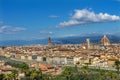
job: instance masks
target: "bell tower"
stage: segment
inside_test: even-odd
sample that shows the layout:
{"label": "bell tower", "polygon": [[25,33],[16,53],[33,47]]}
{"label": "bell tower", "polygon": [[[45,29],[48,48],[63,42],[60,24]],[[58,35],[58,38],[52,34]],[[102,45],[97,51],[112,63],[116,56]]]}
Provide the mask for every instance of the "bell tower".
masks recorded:
{"label": "bell tower", "polygon": [[87,45],[87,49],[90,49],[90,39],[88,37],[86,40]]}
{"label": "bell tower", "polygon": [[48,37],[48,47],[52,46],[51,45],[51,39],[52,38]]}

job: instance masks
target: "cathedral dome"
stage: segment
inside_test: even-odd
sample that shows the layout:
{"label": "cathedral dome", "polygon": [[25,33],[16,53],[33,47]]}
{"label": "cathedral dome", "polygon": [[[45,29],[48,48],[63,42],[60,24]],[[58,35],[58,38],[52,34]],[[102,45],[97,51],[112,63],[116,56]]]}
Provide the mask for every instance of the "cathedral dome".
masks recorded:
{"label": "cathedral dome", "polygon": [[104,45],[110,45],[110,41],[109,40],[106,36],[105,34],[104,36],[101,40],[101,44]]}

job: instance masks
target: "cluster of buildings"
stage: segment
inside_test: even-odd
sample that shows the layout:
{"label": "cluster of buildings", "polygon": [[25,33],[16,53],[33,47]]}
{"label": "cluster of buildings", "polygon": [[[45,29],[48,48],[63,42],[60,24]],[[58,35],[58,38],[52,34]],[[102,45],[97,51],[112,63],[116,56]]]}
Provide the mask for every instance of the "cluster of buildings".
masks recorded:
{"label": "cluster of buildings", "polygon": [[[106,35],[100,40],[101,44],[98,44],[90,43],[90,39],[88,38],[87,38],[85,43],[79,44],[75,44],[57,45],[52,45],[51,43],[51,39],[49,36],[48,41],[48,45],[44,45],[26,46],[16,46],[10,47],[0,48],[0,54],[1,56],[5,56],[11,58],[11,59],[20,60],[28,63],[31,68],[39,68],[44,69],[45,66],[48,67],[49,67],[49,64],[53,66],[51,67],[54,71],[54,65],[60,66],[63,65],[78,65],[82,66],[83,65],[90,64],[91,66],[108,67],[113,67],[115,60],[120,60],[120,45],[118,44],[110,44],[110,42]],[[41,67],[41,65],[45,65],[44,66]],[[46,70],[49,71],[49,70],[50,69]]]}
{"label": "cluster of buildings", "polygon": [[13,67],[9,65],[5,65],[5,61],[4,60],[0,60],[0,73],[11,73],[11,70],[15,69]]}

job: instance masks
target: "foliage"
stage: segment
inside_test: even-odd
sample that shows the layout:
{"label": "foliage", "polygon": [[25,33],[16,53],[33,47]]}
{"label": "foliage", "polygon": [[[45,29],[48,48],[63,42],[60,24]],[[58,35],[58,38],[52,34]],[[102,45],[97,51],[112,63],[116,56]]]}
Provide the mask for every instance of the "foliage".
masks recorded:
{"label": "foliage", "polygon": [[29,69],[29,67],[26,63],[17,61],[13,62],[6,62],[5,65],[9,65],[16,68],[25,69]]}
{"label": "foliage", "polygon": [[38,70],[34,69],[30,71],[28,76],[27,76],[21,79],[24,80],[49,80],[51,78],[52,80],[52,78],[51,74],[43,74],[40,69]]}
{"label": "foliage", "polygon": [[16,80],[16,79],[18,76],[18,71],[16,70],[12,70],[11,73],[14,79],[15,80]]}
{"label": "foliage", "polygon": [[116,60],[115,63],[115,67],[117,71],[117,72],[119,76],[120,70],[120,61],[118,60]]}
{"label": "foliage", "polygon": [[[99,69],[91,69],[86,66],[82,66],[84,67],[78,68],[78,72],[74,71],[76,70],[76,67],[66,67],[63,72],[61,76],[59,77],[63,78],[58,80],[119,80],[120,78],[120,76],[116,77],[116,72],[114,71]],[[68,79],[66,78],[64,77],[68,77]]]}
{"label": "foliage", "polygon": [[0,74],[0,80],[3,80],[4,76],[4,74]]}
{"label": "foliage", "polygon": [[[120,76],[115,75],[117,74],[116,71],[105,70],[101,69],[91,69],[86,66],[80,67],[76,67],[78,66],[70,67],[68,66],[63,68],[63,72],[59,75],[53,76],[49,73],[41,73],[43,72],[39,69],[40,70],[36,69],[26,71],[26,73],[27,75],[23,78],[20,80],[120,80]],[[14,74],[17,74],[17,71],[15,70],[13,70],[11,74],[7,74],[3,75],[1,74],[0,76],[4,77],[3,78],[3,80],[15,80],[15,76],[16,77],[18,76]],[[2,80],[1,78],[0,80]]]}

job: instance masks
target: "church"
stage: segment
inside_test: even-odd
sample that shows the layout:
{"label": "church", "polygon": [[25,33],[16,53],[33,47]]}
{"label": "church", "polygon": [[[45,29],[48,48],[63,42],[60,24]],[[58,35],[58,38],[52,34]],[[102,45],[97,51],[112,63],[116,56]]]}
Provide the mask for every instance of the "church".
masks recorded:
{"label": "church", "polygon": [[105,46],[106,46],[110,45],[110,41],[105,34],[104,36],[101,40],[101,44]]}

